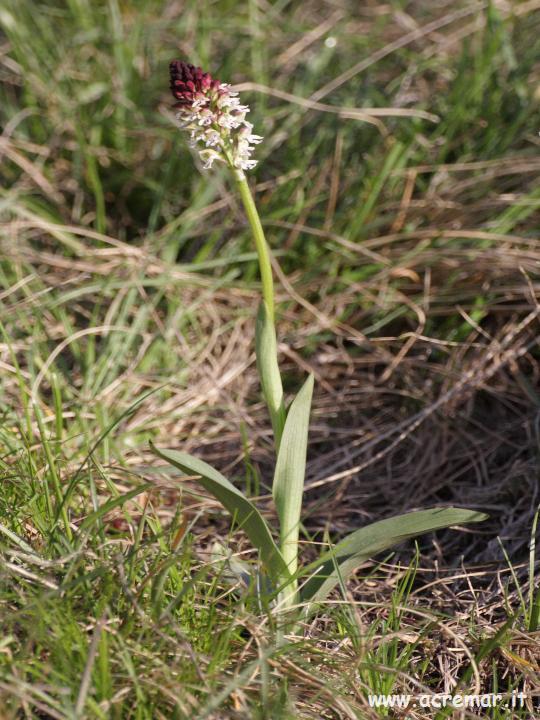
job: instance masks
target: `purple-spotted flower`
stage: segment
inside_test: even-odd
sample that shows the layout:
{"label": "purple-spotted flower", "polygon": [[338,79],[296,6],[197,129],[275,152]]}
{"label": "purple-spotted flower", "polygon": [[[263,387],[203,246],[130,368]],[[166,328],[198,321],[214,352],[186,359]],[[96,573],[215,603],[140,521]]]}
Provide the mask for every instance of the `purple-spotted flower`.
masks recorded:
{"label": "purple-spotted flower", "polygon": [[251,157],[254,145],[260,143],[263,138],[252,133],[253,125],[245,119],[250,107],[240,104],[237,93],[232,91],[229,85],[221,82],[199,68],[179,60],[175,60],[170,63],[171,91],[177,102],[174,106],[177,112],[176,116],[180,127],[190,133],[190,145],[197,147],[205,168],[210,168],[215,160],[226,162],[238,171],[253,169],[257,163]]}

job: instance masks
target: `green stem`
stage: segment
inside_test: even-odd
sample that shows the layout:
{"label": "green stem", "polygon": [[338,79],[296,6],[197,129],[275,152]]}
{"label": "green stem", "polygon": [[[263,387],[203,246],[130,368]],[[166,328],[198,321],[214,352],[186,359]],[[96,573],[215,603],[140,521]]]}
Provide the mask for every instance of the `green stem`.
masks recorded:
{"label": "green stem", "polygon": [[[262,288],[263,302],[260,307],[257,320],[256,343],[257,363],[264,396],[268,407],[273,428],[276,451],[279,457],[281,440],[286,420],[282,383],[278,365],[275,323],[274,289],[270,251],[264,233],[258,212],[246,178],[242,170],[235,168],[233,163],[229,160],[251,228],[258,256]],[[283,606],[284,611],[296,602],[297,583],[296,579],[281,592],[279,601]],[[285,544],[290,540],[282,538],[280,549],[284,556],[290,555],[290,545]],[[297,545],[292,564],[295,572],[297,564]]]}
{"label": "green stem", "polygon": [[268,310],[269,318],[273,325],[275,321],[274,298],[274,289],[270,254],[258,212],[246,178],[242,170],[233,169],[234,174],[247,217],[251,227],[257,251],[262,285],[262,294]]}
{"label": "green stem", "polygon": [[231,160],[229,163],[234,175],[251,228],[258,255],[263,300],[260,306],[257,319],[256,340],[256,347],[257,365],[261,382],[263,393],[269,412],[273,430],[275,447],[278,453],[286,416],[283,395],[282,383],[278,364],[275,322],[274,291],[270,250],[266,241],[260,218],[245,176],[242,170],[235,168]]}

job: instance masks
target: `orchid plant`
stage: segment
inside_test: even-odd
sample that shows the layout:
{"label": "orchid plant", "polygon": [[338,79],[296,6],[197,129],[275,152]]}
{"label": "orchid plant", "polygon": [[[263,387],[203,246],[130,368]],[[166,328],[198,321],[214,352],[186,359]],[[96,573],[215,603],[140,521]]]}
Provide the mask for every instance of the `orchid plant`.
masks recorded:
{"label": "orchid plant", "polygon": [[[250,108],[241,104],[235,91],[200,68],[176,59],[170,65],[171,91],[176,100],[176,117],[179,127],[189,134],[191,145],[197,149],[206,169],[211,168],[215,162],[223,163],[231,172],[248,219],[257,253],[262,287],[262,295],[256,323],[255,343],[258,373],[271,420],[276,456],[272,493],[280,526],[273,531],[253,501],[213,467],[201,460],[183,452],[152,447],[155,454],[191,477],[195,476],[206,491],[213,495],[231,515],[237,528],[242,529],[258,552],[266,582],[257,583],[258,587],[270,587],[278,614],[290,618],[295,609],[302,609],[304,616],[312,612],[338,584],[343,583],[358,566],[374,555],[415,536],[446,527],[483,520],[487,516],[478,512],[456,508],[438,508],[412,512],[373,523],[354,532],[333,546],[329,545],[316,561],[303,567],[299,566],[299,531],[301,519],[309,424],[314,378],[310,375],[288,407],[285,402],[277,352],[273,278],[269,246],[244,171],[252,169],[257,163],[252,157],[254,146],[263,140],[253,132],[253,125],[246,120]],[[243,564],[244,571],[256,576]]]}

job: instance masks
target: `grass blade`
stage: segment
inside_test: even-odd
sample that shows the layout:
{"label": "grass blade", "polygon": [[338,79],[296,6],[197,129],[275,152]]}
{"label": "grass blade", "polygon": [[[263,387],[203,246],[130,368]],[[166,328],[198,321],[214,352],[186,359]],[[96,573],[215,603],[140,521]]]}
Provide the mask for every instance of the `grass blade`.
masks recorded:
{"label": "grass blade", "polygon": [[81,532],[92,526],[97,521],[112,510],[123,505],[128,501],[153,487],[151,483],[145,483],[123,494],[111,499],[103,504],[96,510],[87,516],[83,522],[79,525],[79,532]]}

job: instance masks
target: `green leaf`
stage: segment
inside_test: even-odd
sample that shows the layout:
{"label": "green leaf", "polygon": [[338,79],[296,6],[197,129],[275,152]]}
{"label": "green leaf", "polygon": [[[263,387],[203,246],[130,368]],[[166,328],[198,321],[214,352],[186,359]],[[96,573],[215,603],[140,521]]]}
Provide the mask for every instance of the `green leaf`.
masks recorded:
{"label": "green leaf", "polygon": [[265,302],[261,301],[257,317],[256,328],[256,351],[257,365],[265,401],[268,407],[274,434],[276,450],[279,448],[286,417],[284,405],[282,383],[277,360],[277,347],[275,327],[271,319]]}
{"label": "green leaf", "polygon": [[301,600],[307,603],[316,603],[324,600],[337,584],[340,576],[345,580],[361,564],[376,554],[415,536],[450,526],[482,521],[489,516],[479,512],[456,508],[434,508],[405,514],[373,523],[350,534],[329,551],[323,554],[318,561],[310,566],[314,573],[301,589]]}
{"label": "green leaf", "polygon": [[280,549],[291,574],[296,573],[298,560],[298,541],[305,472],[310,409],[314,382],[313,375],[310,375],[292,403],[287,416],[277,460],[273,484],[273,495],[280,522]]}
{"label": "green leaf", "polygon": [[220,576],[228,583],[235,585],[239,583],[244,587],[248,587],[252,581],[254,576],[253,567],[248,563],[235,556],[228,548],[215,539],[211,549],[211,560],[212,564],[222,565],[225,570]]}
{"label": "green leaf", "polygon": [[200,476],[199,481],[202,486],[217,499],[234,518],[237,523],[246,533],[255,548],[259,551],[262,560],[269,574],[276,583],[289,577],[286,563],[273,539],[267,524],[253,503],[220,473],[205,462],[186,453],[170,450],[160,450],[151,443],[152,452],[189,475]]}

